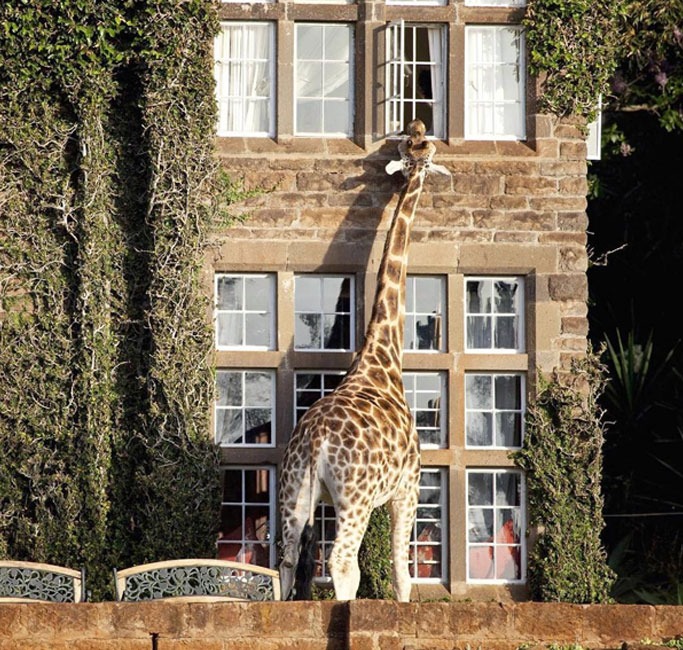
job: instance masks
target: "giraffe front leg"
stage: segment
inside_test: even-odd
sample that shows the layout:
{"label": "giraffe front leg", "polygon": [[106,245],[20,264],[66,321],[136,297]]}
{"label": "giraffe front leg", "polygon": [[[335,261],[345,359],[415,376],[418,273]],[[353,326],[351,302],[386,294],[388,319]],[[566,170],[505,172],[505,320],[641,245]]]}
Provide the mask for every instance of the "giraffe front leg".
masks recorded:
{"label": "giraffe front leg", "polygon": [[418,489],[415,489],[399,498],[395,498],[389,501],[388,505],[391,521],[392,566],[393,586],[396,599],[400,602],[409,602],[412,588],[409,560],[410,541],[416,513],[418,500]]}

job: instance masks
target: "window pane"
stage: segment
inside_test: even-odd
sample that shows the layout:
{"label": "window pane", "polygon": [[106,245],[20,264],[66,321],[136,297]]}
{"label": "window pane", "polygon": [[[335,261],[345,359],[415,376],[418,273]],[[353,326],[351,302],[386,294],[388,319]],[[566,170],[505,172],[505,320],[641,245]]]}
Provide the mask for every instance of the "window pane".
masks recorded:
{"label": "window pane", "polygon": [[223,500],[221,505],[220,528],[217,542],[219,558],[273,568],[276,562],[274,547],[274,506],[275,502],[273,469],[264,467],[223,470]]}
{"label": "window pane", "polygon": [[419,437],[422,446],[446,447],[446,431],[442,424],[447,421],[447,417],[441,413],[446,404],[445,394],[446,378],[445,373],[411,372],[405,372],[403,378],[406,399],[411,409]]}
{"label": "window pane", "polygon": [[525,140],[525,82],[523,57],[524,39],[522,29],[517,26],[478,26],[470,25],[465,27],[465,138],[470,139],[492,139]]}
{"label": "window pane", "polygon": [[523,375],[483,374],[467,373],[465,379],[466,446],[476,446],[521,447],[523,407]]}
{"label": "window pane", "polygon": [[334,390],[339,384],[344,377],[345,373],[341,371],[336,372],[314,373],[295,373],[295,424],[309,407],[313,405],[318,399]]}
{"label": "window pane", "polygon": [[351,277],[345,276],[300,275],[295,278],[295,349],[352,350],[354,343],[352,334],[353,326],[351,307],[353,303]]}
{"label": "window pane", "polygon": [[274,317],[275,287],[273,275],[245,274],[217,274],[215,279],[216,331],[216,345],[219,349],[224,348],[254,347],[272,350],[274,334]]}
{"label": "window pane", "polygon": [[493,505],[493,477],[492,473],[475,472],[468,474],[468,505]]}
{"label": "window pane", "polygon": [[221,23],[221,33],[216,37],[214,47],[216,92],[219,108],[218,135],[240,135],[263,136],[274,135],[274,117],[272,107],[274,95],[273,58],[273,48],[274,36],[273,25],[269,23],[243,23],[230,21]]}
{"label": "window pane", "polygon": [[349,25],[333,24],[314,24],[298,23],[296,29],[295,92],[296,120],[296,134],[303,134],[323,133],[329,136],[351,136],[353,108],[351,99],[352,61],[351,57],[353,33]]}
{"label": "window pane", "polygon": [[228,371],[220,370],[216,372],[217,390],[217,399],[215,409],[215,442],[223,446],[246,445],[273,445],[274,397],[274,386],[275,376],[272,371]]}
{"label": "window pane", "polygon": [[489,491],[489,504],[484,509],[470,500],[467,509],[468,528],[467,545],[468,580],[518,581],[523,579],[522,555],[524,539],[523,534],[524,527],[521,492],[521,473],[513,470],[471,470],[467,472],[468,492],[472,493],[474,485],[479,492]]}
{"label": "window pane", "polygon": [[404,349],[409,350],[441,351],[445,350],[445,315],[444,311],[445,297],[445,281],[444,277],[422,276],[408,276],[406,283],[406,317],[404,331]]}
{"label": "window pane", "polygon": [[524,306],[522,278],[481,278],[479,279],[466,279],[465,284],[466,345],[468,350],[480,350],[485,351],[506,350],[523,353],[523,312]]}
{"label": "window pane", "polygon": [[441,25],[406,24],[401,23],[390,28],[387,33],[386,65],[388,73],[386,81],[387,93],[387,112],[386,117],[388,133],[397,133],[406,127],[409,121],[418,118],[424,122],[427,128],[427,135],[439,138],[445,137],[445,111],[444,90],[445,84],[443,58],[444,29]]}
{"label": "window pane", "polygon": [[444,471],[437,469],[423,469],[420,478],[420,488],[418,508],[411,541],[410,551],[411,573],[414,580],[440,581],[445,577],[444,566],[448,541],[446,532],[447,528],[445,502],[446,484]]}

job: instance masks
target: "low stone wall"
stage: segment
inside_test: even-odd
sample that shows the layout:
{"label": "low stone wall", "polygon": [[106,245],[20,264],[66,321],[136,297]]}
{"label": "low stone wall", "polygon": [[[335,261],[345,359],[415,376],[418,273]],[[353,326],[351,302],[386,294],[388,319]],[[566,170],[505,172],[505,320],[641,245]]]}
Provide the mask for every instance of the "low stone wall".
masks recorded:
{"label": "low stone wall", "polygon": [[521,646],[543,648],[552,643],[562,645],[576,644],[593,649],[619,649],[625,644],[636,647],[644,641],[662,643],[683,634],[683,607],[654,607],[643,605],[612,605],[588,606],[564,604],[443,602],[411,603],[360,600],[351,602],[328,601],[255,603],[239,602],[214,603],[161,601],[142,603],[0,604],[0,650],[301,650],[515,650]]}

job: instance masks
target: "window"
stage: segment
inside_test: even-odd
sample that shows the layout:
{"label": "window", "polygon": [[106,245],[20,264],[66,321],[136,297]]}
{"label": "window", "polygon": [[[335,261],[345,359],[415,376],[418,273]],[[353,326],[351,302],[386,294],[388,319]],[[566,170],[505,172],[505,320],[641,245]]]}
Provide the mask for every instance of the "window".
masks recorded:
{"label": "window", "polygon": [[525,85],[524,36],[521,26],[477,26],[465,27],[465,139],[496,140],[522,140],[526,138],[525,121]]}
{"label": "window", "polygon": [[295,421],[297,422],[301,418],[308,408],[314,404],[320,397],[333,391],[339,384],[344,377],[345,373],[340,371],[338,372],[297,372],[295,375]]}
{"label": "window", "polygon": [[353,135],[353,103],[352,99],[353,63],[352,54],[354,50],[352,29],[350,25],[313,23],[296,24],[295,56],[295,135],[320,135],[346,137]]}
{"label": "window", "polygon": [[443,469],[422,469],[420,483],[419,504],[410,545],[410,558],[411,574],[414,579],[420,581],[441,581],[444,577],[444,567],[446,562],[447,536],[448,525],[446,518],[446,510],[445,496],[448,492],[445,488],[445,475]]}
{"label": "window", "polygon": [[472,373],[465,376],[466,442],[467,447],[521,448],[522,440],[524,407],[523,398],[524,378],[518,374],[476,374]]}
{"label": "window", "polygon": [[274,136],[275,116],[274,106],[275,86],[274,54],[274,25],[270,23],[248,22],[223,22],[219,34],[215,40],[215,73],[218,104],[218,136]]}
{"label": "window", "polygon": [[445,338],[446,328],[444,307],[445,303],[445,281],[444,277],[424,276],[408,276],[406,282],[406,307],[404,345],[404,350],[419,351],[443,351],[445,347]]}
{"label": "window", "polygon": [[216,345],[217,349],[248,348],[272,349],[274,345],[274,290],[275,284],[273,275],[259,274],[244,275],[218,274],[215,279],[215,295]]}
{"label": "window", "polygon": [[274,470],[269,467],[252,467],[246,468],[230,467],[223,470],[223,493],[222,497],[220,530],[218,542],[218,558],[254,564],[274,569],[276,561],[274,543],[274,503],[271,497],[275,488]]}
{"label": "window", "polygon": [[467,476],[467,575],[469,581],[496,581],[501,582],[520,581],[524,578],[523,561],[523,533],[525,526],[522,507],[523,477],[519,471],[499,470],[495,471],[469,470]]}
{"label": "window", "polygon": [[270,371],[247,371],[217,370],[217,397],[215,413],[215,443],[222,446],[244,445],[273,445],[273,423],[275,419],[274,373]]}
{"label": "window", "polygon": [[524,351],[523,336],[523,320],[522,316],[524,305],[522,278],[467,278],[465,290],[466,350],[470,352],[474,351],[519,352]]}
{"label": "window", "polygon": [[445,44],[445,28],[439,25],[407,24],[401,21],[390,25],[387,31],[386,47],[387,75],[387,110],[386,121],[388,135],[399,134],[411,120],[418,118],[423,121],[427,129],[427,135],[437,138],[445,138],[445,127],[444,123],[445,107],[444,93],[446,69],[444,48]]}
{"label": "window", "polygon": [[354,303],[352,278],[348,276],[320,275],[297,275],[295,279],[295,348],[299,350],[350,350],[354,348],[353,323],[351,307]]}
{"label": "window", "polygon": [[445,386],[446,378],[444,372],[405,372],[403,376],[406,398],[411,409],[422,447],[442,448],[446,446],[446,433],[443,425],[448,420],[442,412],[447,401],[445,397],[446,391]]}
{"label": "window", "polygon": [[484,7],[488,6],[509,7],[522,7],[527,5],[526,0],[465,0],[465,6],[477,6]]}

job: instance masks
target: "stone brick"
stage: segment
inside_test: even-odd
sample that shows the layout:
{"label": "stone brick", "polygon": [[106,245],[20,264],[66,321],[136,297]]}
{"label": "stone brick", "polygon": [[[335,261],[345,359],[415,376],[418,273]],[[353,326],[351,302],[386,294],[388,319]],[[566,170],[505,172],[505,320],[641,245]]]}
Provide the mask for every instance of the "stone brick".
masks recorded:
{"label": "stone brick", "polygon": [[562,603],[520,603],[515,606],[513,632],[515,638],[520,638],[527,642],[533,642],[545,639],[553,639],[559,643],[571,643],[578,642],[581,638],[584,611],[582,606]]}
{"label": "stone brick", "polygon": [[449,634],[455,638],[470,637],[480,640],[503,639],[508,637],[514,610],[508,605],[498,602],[478,603],[473,607],[471,603],[451,603],[449,617]]}
{"label": "stone brick", "polygon": [[554,300],[585,300],[587,297],[587,279],[585,274],[558,274],[556,275],[551,275],[548,279],[549,296]]}
{"label": "stone brick", "polygon": [[622,642],[633,642],[649,636],[653,627],[655,611],[654,607],[646,605],[595,605],[591,607],[586,607],[584,613],[584,625],[582,639],[586,645],[602,647],[611,647],[620,646]]}

